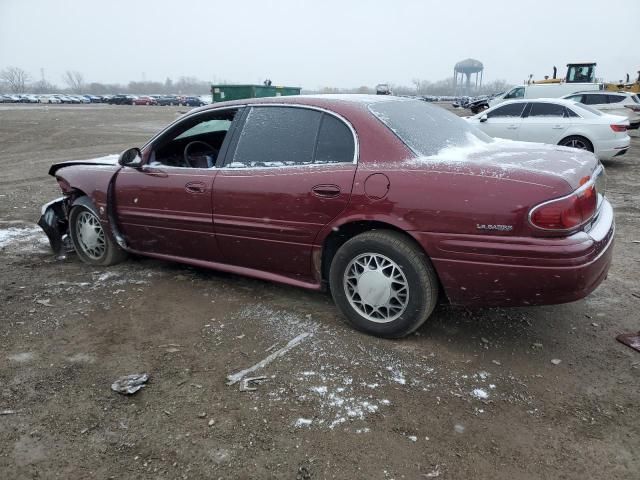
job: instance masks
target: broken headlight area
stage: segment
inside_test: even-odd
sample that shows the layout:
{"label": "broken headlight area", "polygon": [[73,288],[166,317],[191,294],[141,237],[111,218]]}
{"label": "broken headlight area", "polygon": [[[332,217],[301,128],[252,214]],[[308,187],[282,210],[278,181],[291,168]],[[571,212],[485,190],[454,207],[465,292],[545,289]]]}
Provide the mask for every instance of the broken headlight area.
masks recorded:
{"label": "broken headlight area", "polygon": [[42,206],[42,213],[38,223],[48,237],[50,245],[54,253],[57,255],[73,251],[73,247],[68,232],[67,197],[61,197]]}

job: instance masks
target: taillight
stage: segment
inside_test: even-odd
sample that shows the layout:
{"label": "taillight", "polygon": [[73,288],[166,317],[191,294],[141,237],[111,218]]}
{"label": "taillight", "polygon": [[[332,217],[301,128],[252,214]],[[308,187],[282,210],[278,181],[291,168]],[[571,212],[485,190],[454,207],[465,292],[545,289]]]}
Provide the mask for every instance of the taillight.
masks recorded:
{"label": "taillight", "polygon": [[597,208],[597,192],[594,182],[589,182],[570,195],[543,203],[533,208],[530,213],[530,221],[533,226],[545,230],[565,231],[574,229],[586,223],[595,215]]}
{"label": "taillight", "polygon": [[611,129],[615,132],[624,132],[627,130],[627,126],[623,125],[612,124],[611,126],[610,124]]}

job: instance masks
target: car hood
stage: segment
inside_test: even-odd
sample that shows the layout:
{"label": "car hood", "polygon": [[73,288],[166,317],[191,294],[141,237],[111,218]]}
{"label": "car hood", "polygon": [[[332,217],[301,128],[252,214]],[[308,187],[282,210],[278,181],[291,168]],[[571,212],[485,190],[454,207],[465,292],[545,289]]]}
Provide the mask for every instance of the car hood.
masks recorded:
{"label": "car hood", "polygon": [[410,161],[414,165],[421,165],[426,168],[451,171],[461,173],[501,178],[556,187],[559,180],[565,181],[573,189],[578,188],[582,179],[586,176],[591,176],[599,163],[596,157],[591,152],[561,146],[496,139],[487,143],[471,135],[470,143],[464,146],[446,147],[433,156],[419,157]]}
{"label": "car hood", "polygon": [[66,167],[76,165],[97,166],[114,166],[118,165],[119,154],[106,155],[106,156],[89,159],[81,160],[74,160],[57,163],[53,164],[50,168],[48,174],[54,176],[59,169]]}

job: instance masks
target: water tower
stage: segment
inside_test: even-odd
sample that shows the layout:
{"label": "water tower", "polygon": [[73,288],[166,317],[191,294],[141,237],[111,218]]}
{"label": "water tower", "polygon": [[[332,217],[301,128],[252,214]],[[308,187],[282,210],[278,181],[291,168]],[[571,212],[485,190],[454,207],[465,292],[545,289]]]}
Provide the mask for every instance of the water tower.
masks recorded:
{"label": "water tower", "polygon": [[454,68],[454,87],[456,95],[460,94],[469,95],[471,91],[471,79],[472,75],[475,75],[475,90],[482,86],[483,66],[482,62],[471,58],[457,62]]}

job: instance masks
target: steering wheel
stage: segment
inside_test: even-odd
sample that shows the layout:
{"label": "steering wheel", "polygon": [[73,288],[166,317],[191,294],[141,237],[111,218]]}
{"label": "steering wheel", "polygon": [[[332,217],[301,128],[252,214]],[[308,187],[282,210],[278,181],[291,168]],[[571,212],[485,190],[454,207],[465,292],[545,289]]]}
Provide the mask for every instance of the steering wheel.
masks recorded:
{"label": "steering wheel", "polygon": [[217,154],[217,150],[210,145],[203,141],[192,141],[185,146],[183,155],[184,157],[184,161],[189,167],[194,168],[203,168],[196,165],[193,165],[190,159],[189,154],[189,150],[194,146],[198,144],[204,145],[210,151],[212,155]]}

